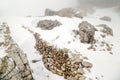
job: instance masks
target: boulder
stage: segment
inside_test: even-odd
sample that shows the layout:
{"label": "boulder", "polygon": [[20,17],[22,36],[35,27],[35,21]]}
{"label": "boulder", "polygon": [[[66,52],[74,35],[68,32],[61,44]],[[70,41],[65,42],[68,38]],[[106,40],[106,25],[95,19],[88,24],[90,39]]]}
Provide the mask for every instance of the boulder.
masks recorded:
{"label": "boulder", "polygon": [[55,20],[42,20],[37,23],[37,27],[39,27],[44,30],[50,30],[56,27],[61,25],[61,23],[59,21]]}
{"label": "boulder", "polygon": [[75,17],[82,18],[84,17],[80,14],[82,13],[77,13],[78,10],[71,8],[63,8],[63,9],[56,11],[55,11],[48,9],[45,10],[45,16],[52,16],[57,15],[61,17],[70,17],[68,18]]}
{"label": "boulder", "polygon": [[56,14],[62,17],[72,17],[74,14],[74,10],[71,8],[65,8],[63,9],[62,9],[56,12]]}
{"label": "boulder", "polygon": [[104,24],[100,24],[96,26],[104,28],[100,30],[102,31],[101,32],[105,33],[105,34],[113,36],[113,31],[112,30],[108,25]]}
{"label": "boulder", "polygon": [[[0,80],[33,80],[33,79],[30,67],[29,66],[29,65],[26,54],[21,50],[17,44],[18,43],[15,43],[10,34],[10,30],[8,25],[7,27],[7,24],[2,24],[4,25],[0,26],[2,28],[1,33],[3,35],[4,39],[2,46],[2,47],[6,48],[5,49],[3,54],[7,54],[1,58],[0,59]],[[1,49],[1,45],[0,47]]]}
{"label": "boulder", "polygon": [[56,15],[56,11],[52,11],[51,9],[46,9],[45,12],[45,16],[52,16]]}
{"label": "boulder", "polygon": [[80,39],[82,43],[93,43],[94,39],[95,31],[97,31],[97,29],[91,24],[86,21],[84,21],[80,23],[78,27],[79,27],[79,31]]}
{"label": "boulder", "polygon": [[82,63],[83,67],[90,68],[93,66],[90,62],[84,61]]}
{"label": "boulder", "polygon": [[104,16],[99,19],[106,21],[111,21],[111,18],[107,16]]}

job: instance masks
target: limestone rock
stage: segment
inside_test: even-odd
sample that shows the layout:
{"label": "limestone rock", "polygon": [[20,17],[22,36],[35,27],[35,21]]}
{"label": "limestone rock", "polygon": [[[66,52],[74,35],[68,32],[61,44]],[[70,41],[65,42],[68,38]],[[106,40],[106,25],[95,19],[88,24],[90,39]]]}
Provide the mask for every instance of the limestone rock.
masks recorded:
{"label": "limestone rock", "polygon": [[85,73],[83,69],[81,68],[79,68],[77,72],[78,74],[82,74],[81,75]]}
{"label": "limestone rock", "polygon": [[113,35],[113,31],[112,30],[108,25],[104,24],[100,24],[96,26],[101,27],[103,27],[103,29],[101,29],[101,32],[106,33],[108,35],[114,36]]}
{"label": "limestone rock", "polygon": [[86,80],[86,77],[84,76],[82,76],[78,79],[81,80]]}
{"label": "limestone rock", "polygon": [[111,21],[111,18],[107,16],[104,16],[99,19],[106,21]]}
{"label": "limestone rock", "polygon": [[62,17],[72,17],[74,13],[74,10],[71,8],[66,8],[59,10],[56,14]]}
{"label": "limestone rock", "polygon": [[93,66],[90,62],[84,61],[83,60],[82,65],[87,68],[91,68]]}
{"label": "limestone rock", "polygon": [[46,9],[45,12],[45,16],[52,16],[56,15],[56,11],[52,11],[51,9]]}
{"label": "limestone rock", "polygon": [[86,21],[84,21],[80,23],[78,27],[79,27],[79,31],[80,39],[82,43],[93,43],[94,39],[94,37],[96,29],[94,26]]}
{"label": "limestone rock", "polygon": [[37,23],[37,27],[39,27],[44,30],[50,30],[56,27],[61,25],[61,23],[59,21],[55,20],[42,20]]}
{"label": "limestone rock", "polygon": [[79,35],[79,31],[77,30],[73,30],[73,32],[75,35]]}

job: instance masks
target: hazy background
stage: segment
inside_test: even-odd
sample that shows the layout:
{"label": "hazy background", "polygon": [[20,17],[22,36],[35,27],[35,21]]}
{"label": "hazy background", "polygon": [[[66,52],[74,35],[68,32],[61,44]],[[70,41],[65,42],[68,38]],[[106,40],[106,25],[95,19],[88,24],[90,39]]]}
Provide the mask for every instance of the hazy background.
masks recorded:
{"label": "hazy background", "polygon": [[29,16],[27,15],[38,16],[43,15],[45,9],[48,8],[55,10],[58,10],[62,8],[69,7],[89,7],[89,8],[93,6],[96,6],[100,8],[111,7],[120,5],[120,0],[0,0],[0,16]]}
{"label": "hazy background", "polygon": [[86,6],[86,4],[91,6],[95,6],[101,8],[111,7],[118,6],[120,5],[120,0],[77,0],[81,3],[83,3],[80,5],[84,4],[82,5]]}

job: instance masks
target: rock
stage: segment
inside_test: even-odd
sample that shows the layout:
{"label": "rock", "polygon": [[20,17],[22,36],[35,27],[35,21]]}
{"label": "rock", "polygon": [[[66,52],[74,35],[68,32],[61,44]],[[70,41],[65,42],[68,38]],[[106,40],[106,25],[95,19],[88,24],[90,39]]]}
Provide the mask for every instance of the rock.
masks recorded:
{"label": "rock", "polygon": [[[33,79],[30,67],[29,68],[29,64],[27,58],[25,54],[19,47],[17,44],[18,43],[15,43],[10,34],[10,31],[9,27],[5,22],[2,26],[2,31],[1,31],[4,36],[3,46],[5,49],[5,51],[4,51],[6,55],[4,57],[0,58],[0,80],[33,80]],[[29,77],[30,76],[32,77]]]}
{"label": "rock", "polygon": [[104,16],[99,19],[106,21],[111,21],[111,18],[107,16]]}
{"label": "rock", "polygon": [[83,18],[83,16],[79,13],[77,13],[78,10],[71,8],[64,8],[58,11],[53,11],[49,9],[46,9],[45,12],[45,16],[53,16],[57,15],[63,17],[70,17],[68,18],[74,17]]}
{"label": "rock", "polygon": [[0,46],[1,46],[5,43],[2,42],[0,42]]}
{"label": "rock", "polygon": [[82,43],[93,43],[94,41],[95,30],[96,31],[97,31],[95,27],[86,21],[84,21],[80,23],[78,27],[79,27],[79,31],[80,39]]}
{"label": "rock", "polygon": [[81,68],[80,67],[77,71],[77,73],[83,75],[85,73],[83,69]]}
{"label": "rock", "polygon": [[[39,34],[37,33],[34,34],[36,42],[35,45],[36,50],[40,52],[42,55],[42,60],[44,64],[45,67],[54,74],[56,74],[62,76],[66,79],[71,80],[71,79],[73,80],[77,80],[80,78],[78,77],[74,78],[76,75],[84,75],[84,70],[82,68],[84,67],[81,67],[82,65],[83,60],[80,59],[81,55],[79,54],[74,55],[74,57],[70,58],[68,54],[68,52],[69,54],[68,49],[64,48],[65,49],[58,49],[55,47],[48,44],[40,38]],[[87,65],[87,67],[93,67],[88,65]],[[73,75],[74,77],[72,77]]]}
{"label": "rock", "polygon": [[73,80],[75,79],[71,76],[67,79],[69,80]]}
{"label": "rock", "polygon": [[112,51],[111,53],[110,51],[109,53],[113,55]]}
{"label": "rock", "polygon": [[46,9],[45,12],[45,16],[52,16],[56,15],[56,11],[52,11],[51,9]]}
{"label": "rock", "polygon": [[33,80],[31,75],[30,74],[27,78],[27,80]]}
{"label": "rock", "polygon": [[102,35],[101,33],[101,35],[104,39],[106,36],[107,35]]}
{"label": "rock", "polygon": [[93,66],[90,62],[84,61],[82,63],[83,67],[90,68]]}
{"label": "rock", "polygon": [[110,45],[107,43],[105,43],[107,48],[106,47],[107,51],[111,51],[112,50],[112,46],[111,48]]}
{"label": "rock", "polygon": [[79,30],[73,30],[73,32],[75,35],[79,35]]}
{"label": "rock", "polygon": [[5,57],[2,61],[1,59],[2,64],[1,62],[0,69],[0,75],[5,73],[7,71],[8,65],[7,58]]}
{"label": "rock", "polygon": [[61,25],[61,23],[59,21],[55,20],[42,20],[37,23],[37,27],[39,27],[44,30],[50,30],[56,27]]}
{"label": "rock", "polygon": [[86,77],[84,76],[82,76],[78,79],[81,80],[86,80]]}
{"label": "rock", "polygon": [[36,63],[37,62],[41,60],[32,60],[32,63]]}
{"label": "rock", "polygon": [[101,27],[103,27],[103,29],[101,29],[101,32],[105,33],[105,34],[113,36],[113,31],[112,30],[108,25],[104,24],[100,24],[96,26]]}
{"label": "rock", "polygon": [[62,9],[58,11],[57,12],[56,14],[62,17],[72,17],[74,13],[74,10],[71,8],[66,8]]}

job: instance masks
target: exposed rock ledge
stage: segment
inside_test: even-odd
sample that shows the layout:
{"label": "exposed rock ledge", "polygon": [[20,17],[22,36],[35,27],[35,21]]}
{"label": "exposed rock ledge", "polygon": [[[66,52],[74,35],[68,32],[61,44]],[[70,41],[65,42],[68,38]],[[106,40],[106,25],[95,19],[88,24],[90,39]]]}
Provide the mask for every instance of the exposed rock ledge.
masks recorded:
{"label": "exposed rock ledge", "polygon": [[1,58],[0,59],[0,80],[33,80],[33,79],[30,67],[29,66],[27,58],[25,54],[13,40],[11,36],[10,35],[10,31],[8,26],[6,25],[8,24],[2,23],[4,24],[0,26],[1,32],[0,30],[0,34],[2,34],[4,38],[4,40],[0,46],[1,47],[3,48],[4,46],[5,50],[6,56],[5,56]]}

